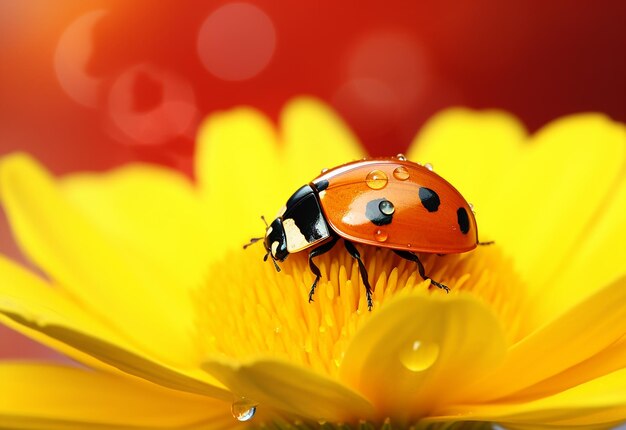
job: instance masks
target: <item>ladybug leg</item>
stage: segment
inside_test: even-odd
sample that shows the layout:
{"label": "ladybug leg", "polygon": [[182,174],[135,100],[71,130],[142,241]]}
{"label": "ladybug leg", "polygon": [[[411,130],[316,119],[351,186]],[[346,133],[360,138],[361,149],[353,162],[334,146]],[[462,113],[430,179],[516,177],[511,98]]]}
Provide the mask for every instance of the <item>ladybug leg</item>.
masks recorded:
{"label": "ladybug leg", "polygon": [[370,283],[369,283],[367,271],[358,251],[355,246],[350,241],[344,240],[345,247],[350,255],[357,260],[359,266],[360,274],[364,284],[366,290],[366,294],[368,306],[368,309],[371,311],[373,305],[372,300],[372,295]]}
{"label": "ladybug leg", "polygon": [[424,267],[422,263],[419,259],[418,256],[408,251],[394,250],[392,251],[402,258],[417,263],[419,273],[421,277],[425,280],[430,280],[432,284],[439,288],[445,290],[448,294],[449,288],[445,285],[435,281],[431,278],[425,275],[425,271]]}
{"label": "ladybug leg", "polygon": [[309,303],[314,301],[313,298],[314,292],[321,275],[319,268],[315,264],[312,259],[317,256],[321,255],[331,250],[338,240],[339,238],[337,235],[328,242],[318,247],[313,249],[309,254],[309,265],[310,269],[316,277],[311,287],[309,294]]}

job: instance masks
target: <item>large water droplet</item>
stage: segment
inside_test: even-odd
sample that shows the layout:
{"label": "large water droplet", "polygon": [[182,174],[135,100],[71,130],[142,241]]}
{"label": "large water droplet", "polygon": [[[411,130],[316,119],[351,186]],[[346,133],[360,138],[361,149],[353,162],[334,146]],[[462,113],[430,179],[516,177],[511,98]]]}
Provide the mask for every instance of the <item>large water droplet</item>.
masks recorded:
{"label": "large water droplet", "polygon": [[391,215],[394,213],[395,209],[393,203],[387,200],[384,200],[380,202],[379,206],[379,210],[385,215]]}
{"label": "large water droplet", "polygon": [[404,181],[408,179],[409,177],[409,173],[407,168],[403,166],[400,166],[395,169],[393,173],[394,177],[399,180]]}
{"label": "large water droplet", "polygon": [[231,412],[234,418],[242,422],[251,420],[255,414],[257,405],[253,402],[248,399],[244,398],[239,399],[234,401],[231,406]]}
{"label": "large water droplet", "polygon": [[416,340],[400,353],[400,360],[405,367],[410,370],[416,372],[425,370],[432,366],[436,361],[439,355],[439,346],[435,343]]}
{"label": "large water droplet", "polygon": [[367,175],[366,180],[367,185],[371,188],[376,190],[384,188],[387,184],[388,180],[387,175],[383,171],[379,170],[373,170]]}
{"label": "large water droplet", "polygon": [[380,242],[384,242],[387,240],[388,236],[387,232],[383,230],[379,229],[375,231],[374,235],[376,240]]}

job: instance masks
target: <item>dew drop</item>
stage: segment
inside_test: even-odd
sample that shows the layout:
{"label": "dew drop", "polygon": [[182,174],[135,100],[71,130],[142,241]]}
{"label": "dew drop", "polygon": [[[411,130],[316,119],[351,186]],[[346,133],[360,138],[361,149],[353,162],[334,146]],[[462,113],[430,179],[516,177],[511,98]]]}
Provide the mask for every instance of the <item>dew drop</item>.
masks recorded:
{"label": "dew drop", "polygon": [[379,210],[385,215],[391,215],[395,212],[395,208],[392,202],[391,202],[387,200],[384,200],[379,203]]}
{"label": "dew drop", "polygon": [[388,180],[387,175],[383,171],[379,170],[374,170],[369,172],[366,178],[366,182],[369,187],[376,190],[384,188],[387,184]]}
{"label": "dew drop", "polygon": [[400,352],[400,360],[406,368],[414,372],[424,371],[433,365],[436,361],[439,355],[439,347],[436,343],[424,342],[417,340],[407,346],[407,348]]}
{"label": "dew drop", "polygon": [[374,234],[375,238],[378,242],[384,242],[387,240],[388,236],[387,232],[383,230],[379,229],[377,230],[376,230]]}
{"label": "dew drop", "polygon": [[248,399],[244,398],[239,399],[234,401],[231,406],[231,412],[234,418],[238,420],[243,422],[248,421],[253,418],[256,412],[257,405],[253,402]]}
{"label": "dew drop", "polygon": [[434,169],[432,164],[430,163],[426,163],[425,162],[424,167],[430,171],[434,171],[432,170]]}
{"label": "dew drop", "polygon": [[400,153],[396,155],[396,157],[397,159],[402,161],[406,161],[406,156],[404,154]]}
{"label": "dew drop", "polygon": [[396,168],[393,172],[394,177],[399,180],[404,181],[408,179],[409,177],[409,173],[407,168],[403,166],[401,166]]}
{"label": "dew drop", "polygon": [[321,173],[323,174],[327,172],[329,169],[327,168],[323,168],[322,170],[321,168]]}
{"label": "dew drop", "polygon": [[476,213],[474,209],[474,205],[472,203],[468,203],[470,209],[473,214],[475,214]]}

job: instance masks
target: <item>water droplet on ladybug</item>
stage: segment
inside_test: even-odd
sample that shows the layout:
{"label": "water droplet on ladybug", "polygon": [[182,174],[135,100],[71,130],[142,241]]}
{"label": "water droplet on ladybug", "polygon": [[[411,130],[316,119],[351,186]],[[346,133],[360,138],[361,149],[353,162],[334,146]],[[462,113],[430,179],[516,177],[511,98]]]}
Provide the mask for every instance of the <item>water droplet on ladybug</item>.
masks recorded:
{"label": "water droplet on ladybug", "polygon": [[408,179],[409,177],[409,173],[407,168],[403,166],[401,166],[396,168],[393,172],[394,177],[399,180],[404,181]]}
{"label": "water droplet on ladybug", "polygon": [[473,214],[475,214],[474,205],[472,203],[468,203],[469,207]]}
{"label": "water droplet on ladybug", "polygon": [[391,215],[394,213],[395,209],[393,203],[387,200],[384,200],[379,203],[379,210],[385,215]]}
{"label": "water droplet on ladybug", "polygon": [[439,356],[440,347],[436,343],[416,340],[400,351],[400,362],[409,370],[415,372],[423,371],[431,367],[436,361]]}
{"label": "water droplet on ladybug", "polygon": [[402,161],[406,161],[406,158],[404,154],[400,153],[396,155],[396,157],[397,159]]}
{"label": "water droplet on ladybug", "polygon": [[375,238],[378,242],[384,242],[387,240],[388,236],[387,232],[381,229],[377,229],[374,234]]}
{"label": "water droplet on ladybug", "polygon": [[327,172],[329,169],[327,168],[323,168],[322,170],[321,168],[321,173],[323,174]]}
{"label": "water droplet on ladybug", "polygon": [[231,412],[234,418],[238,420],[243,422],[248,421],[253,418],[256,412],[257,405],[253,402],[248,399],[244,398],[239,399],[234,401],[231,406]]}
{"label": "water droplet on ladybug", "polygon": [[366,182],[369,187],[373,189],[380,189],[384,188],[387,184],[388,180],[387,175],[383,171],[379,170],[370,171],[366,177]]}
{"label": "water droplet on ladybug", "polygon": [[424,167],[430,171],[434,171],[432,170],[434,169],[432,164],[430,163],[426,163],[425,162]]}

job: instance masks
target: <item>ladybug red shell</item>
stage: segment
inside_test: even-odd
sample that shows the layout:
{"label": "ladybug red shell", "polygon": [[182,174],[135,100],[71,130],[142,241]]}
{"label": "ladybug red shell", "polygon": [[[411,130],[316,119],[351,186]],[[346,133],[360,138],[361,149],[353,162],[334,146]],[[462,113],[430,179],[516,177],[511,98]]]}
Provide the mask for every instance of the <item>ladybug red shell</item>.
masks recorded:
{"label": "ladybug red shell", "polygon": [[311,182],[318,191],[319,199],[325,218],[332,230],[345,239],[360,243],[401,250],[444,254],[470,251],[477,246],[477,232],[475,219],[468,203],[454,187],[434,172],[418,164],[402,159],[373,159],[350,163],[328,171]]}
{"label": "ladybug red shell", "polygon": [[[428,168],[407,160],[402,155],[392,158],[366,159],[348,163],[326,171],[309,183],[296,191],[266,230],[264,244],[267,251],[266,260],[270,255],[273,261],[284,261],[289,254],[309,249],[309,267],[316,277],[309,294],[310,302],[321,275],[312,258],[329,251],[341,237],[350,255],[357,260],[367,293],[368,305],[372,309],[371,290],[366,270],[359,253],[353,243],[389,248],[402,257],[416,263],[422,279],[430,279],[433,284],[447,291],[447,287],[431,279],[425,275],[423,266],[415,252],[444,254],[468,252],[479,245],[475,218],[469,204],[451,184]],[[252,243],[263,238],[254,238]]]}

